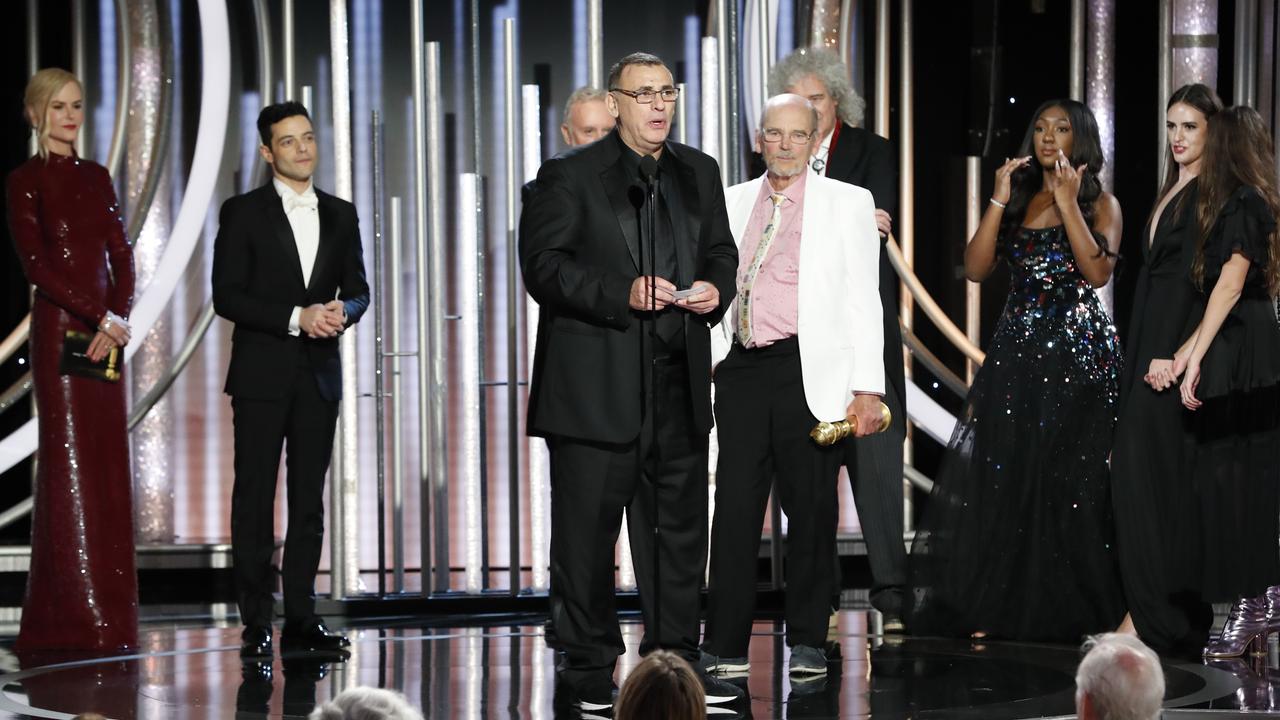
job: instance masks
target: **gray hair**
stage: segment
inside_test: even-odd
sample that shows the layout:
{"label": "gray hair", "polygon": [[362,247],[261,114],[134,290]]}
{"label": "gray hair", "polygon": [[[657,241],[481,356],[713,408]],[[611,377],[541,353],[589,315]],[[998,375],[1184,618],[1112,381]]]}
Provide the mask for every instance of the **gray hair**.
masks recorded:
{"label": "gray hair", "polygon": [[610,69],[607,82],[607,89],[612,90],[616,87],[625,68],[633,65],[648,66],[665,66],[664,60],[653,54],[644,52],[633,52],[618,60]]}
{"label": "gray hair", "polygon": [[1076,676],[1076,704],[1078,712],[1084,696],[1088,696],[1099,720],[1157,720],[1161,712],[1161,704],[1165,689],[1165,680],[1157,655],[1134,635],[1118,633],[1106,633],[1088,638],[1081,648],[1086,652],[1079,665]]}
{"label": "gray hair", "polygon": [[854,127],[862,126],[866,102],[852,87],[846,66],[835,51],[825,48],[800,48],[773,66],[768,77],[768,92],[770,96],[785,92],[803,77],[812,75],[822,82],[837,105],[837,114],[840,120]]}
{"label": "gray hair", "polygon": [[568,123],[572,109],[575,105],[585,102],[598,100],[603,102],[608,93],[604,90],[590,86],[584,86],[577,89],[570,95],[565,104],[562,117],[562,123]]}
{"label": "gray hair", "polygon": [[386,689],[369,687],[356,687],[342,692],[332,700],[317,707],[309,716],[309,720],[424,720],[422,713],[413,707],[401,693]]}

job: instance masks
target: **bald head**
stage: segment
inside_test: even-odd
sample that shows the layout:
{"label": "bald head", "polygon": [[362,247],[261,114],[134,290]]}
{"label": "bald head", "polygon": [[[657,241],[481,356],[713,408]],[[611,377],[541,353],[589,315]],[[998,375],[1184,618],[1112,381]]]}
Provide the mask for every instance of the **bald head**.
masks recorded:
{"label": "bald head", "polygon": [[768,170],[769,179],[774,188],[779,190],[788,185],[805,171],[818,126],[818,115],[810,101],[798,95],[785,93],[771,98],[765,103],[756,140],[757,149],[761,152]]}
{"label": "bald head", "polygon": [[808,129],[811,133],[818,128],[818,112],[811,102],[807,98],[791,93],[781,93],[768,99],[765,103],[762,114],[761,128],[769,127],[770,115],[785,110],[810,114],[810,125]]}

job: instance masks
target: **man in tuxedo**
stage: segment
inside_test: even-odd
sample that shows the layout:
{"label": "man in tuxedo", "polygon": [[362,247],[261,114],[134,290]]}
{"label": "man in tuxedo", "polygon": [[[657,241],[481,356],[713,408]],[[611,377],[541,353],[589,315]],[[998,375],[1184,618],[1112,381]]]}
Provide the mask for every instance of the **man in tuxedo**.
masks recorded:
{"label": "man in tuxedo", "polygon": [[809,168],[810,145],[818,139],[818,114],[810,102],[799,95],[782,94],[767,101],[755,140],[768,171],[762,176],[725,191],[731,228],[738,245],[737,299],[712,335],[719,454],[710,561],[708,617],[701,661],[705,669],[727,673],[747,671],[747,648],[755,609],[756,567],[765,509],[774,478],[783,510],[788,515],[785,610],[791,674],[799,678],[826,674],[825,639],[834,579],[830,571],[835,555],[839,447],[819,447],[808,435],[818,422],[856,418],[856,437],[867,437],[883,427],[881,400],[884,390],[881,317],[877,287],[879,245],[872,196],[867,190],[820,176]]}
{"label": "man in tuxedo", "polygon": [[[886,375],[885,402],[897,419],[887,431],[844,443],[845,459],[868,555],[872,577],[871,602],[883,615],[885,632],[902,632],[903,590],[906,580],[906,554],[904,542],[903,451],[906,430],[905,385],[899,317],[898,279],[882,243],[879,262],[879,290],[883,317],[884,365]],[[770,93],[793,93],[809,99],[819,114],[818,140],[812,143],[810,165],[819,175],[868,189],[874,197],[876,224],[883,241],[890,234],[897,201],[897,168],[891,143],[861,126],[865,104],[849,84],[849,71],[836,53],[826,48],[803,48],[793,53],[772,68],[769,83]]]}
{"label": "man in tuxedo", "polygon": [[560,128],[565,147],[575,147],[595,142],[609,133],[616,125],[615,119],[609,114],[606,103],[607,92],[588,86],[583,86],[574,91],[566,102]]}
{"label": "man in tuxedo", "polygon": [[331,454],[342,384],[338,336],[359,319],[369,304],[356,211],[352,204],[316,189],[311,182],[319,152],[306,107],[293,101],[265,107],[259,114],[260,154],[272,169],[272,181],[253,191],[227,200],[221,208],[212,275],[214,305],[218,314],[234,323],[233,344],[225,391],[231,397],[234,427],[234,480],[231,520],[233,560],[243,630],[241,656],[247,659],[271,657],[274,573],[271,561],[274,550],[273,508],[282,445],[287,452],[288,523],[282,570],[285,622],[281,634],[282,650],[339,652],[350,643],[344,636],[329,631],[314,611],[314,581],[322,549],[324,481]]}
{"label": "man in tuxedo", "polygon": [[[529,400],[528,431],[547,438],[552,465],[551,616],[563,656],[558,677],[584,710],[602,710],[612,705],[615,659],[624,649],[614,604],[614,548],[625,507],[646,628],[641,653],[662,647],[697,662],[700,589],[706,555],[708,434],[711,427],[709,331],[732,299],[737,256],[726,218],[718,166],[708,155],[667,139],[679,92],[667,67],[656,56],[634,52],[613,65],[606,104],[618,127],[603,139],[547,161],[541,168],[521,218],[519,250],[525,286],[541,308]],[[710,678],[708,702],[730,701],[741,691]]]}

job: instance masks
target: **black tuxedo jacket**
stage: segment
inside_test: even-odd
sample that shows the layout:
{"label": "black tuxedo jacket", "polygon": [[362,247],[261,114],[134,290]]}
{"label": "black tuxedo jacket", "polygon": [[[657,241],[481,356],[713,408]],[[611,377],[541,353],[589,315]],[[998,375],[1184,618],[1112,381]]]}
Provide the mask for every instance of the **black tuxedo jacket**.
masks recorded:
{"label": "black tuxedo jacket", "polygon": [[[543,164],[522,212],[519,249],[525,287],[541,308],[529,399],[528,424],[530,434],[563,436],[592,441],[622,443],[637,438],[641,425],[641,340],[643,324],[627,303],[632,283],[641,274],[639,216],[627,194],[636,181],[626,173],[622,152],[630,152],[614,132],[597,142],[571,150]],[[702,432],[711,430],[709,327],[717,323],[733,299],[738,261],[736,245],[729,229],[719,168],[712,158],[688,146],[668,141],[663,152],[672,162],[678,191],[669,206],[681,274],[714,284],[719,292],[719,308],[703,316],[679,310],[683,319],[694,424]]]}
{"label": "black tuxedo jacket", "polygon": [[330,402],[342,399],[342,381],[338,338],[318,339],[288,335],[288,322],[294,308],[340,299],[344,302],[348,327],[358,321],[369,304],[369,290],[365,277],[356,210],[352,204],[318,190],[319,244],[309,283],[305,287],[295,240],[280,198],[270,180],[263,187],[227,200],[221,208],[212,273],[213,299],[216,313],[234,323],[233,348],[224,392],[241,399],[279,399],[289,392],[303,352],[316,376],[321,395]]}
{"label": "black tuxedo jacket", "polygon": [[[863,187],[871,191],[877,208],[885,210],[897,223],[898,173],[893,148],[889,141],[865,129],[842,124],[834,150],[830,155],[826,173],[827,177]],[[894,387],[905,407],[905,381],[902,354],[902,338],[899,322],[899,280],[890,262],[882,240],[880,259],[880,292],[884,323],[884,350],[886,381]]]}

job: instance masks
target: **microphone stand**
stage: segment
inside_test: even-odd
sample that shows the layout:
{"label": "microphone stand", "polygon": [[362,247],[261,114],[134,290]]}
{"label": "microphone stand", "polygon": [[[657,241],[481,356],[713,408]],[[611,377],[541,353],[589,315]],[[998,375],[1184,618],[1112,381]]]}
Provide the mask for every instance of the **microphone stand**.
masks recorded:
{"label": "microphone stand", "polygon": [[[655,366],[657,345],[656,269],[657,177],[657,163],[650,155],[642,159],[641,169],[646,185],[646,217],[648,228],[650,295],[650,314],[649,331],[651,354],[647,370],[649,379],[649,395],[648,399],[652,434],[650,454],[658,457],[658,434],[657,419],[654,413],[656,406]],[[655,635],[658,647],[662,647],[660,564],[660,524],[659,493],[657,477],[651,477],[650,481],[652,486],[653,596]],[[643,469],[643,458],[637,462]]]}

